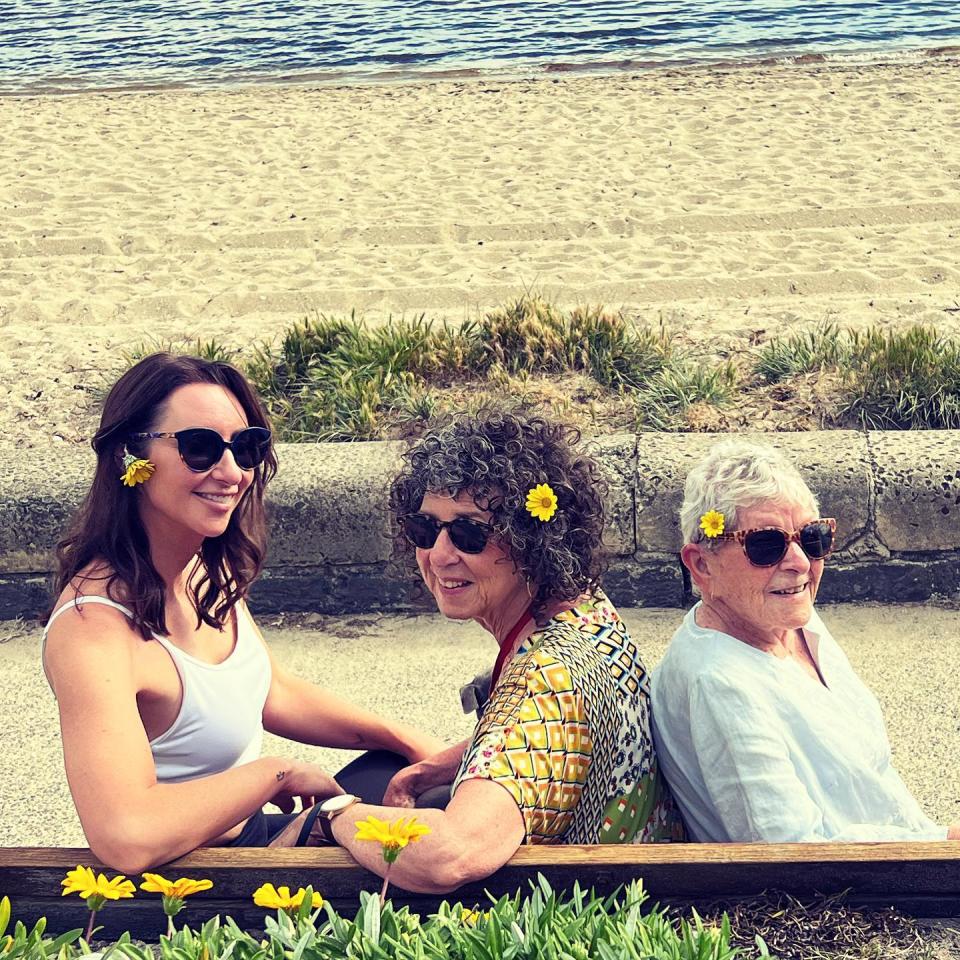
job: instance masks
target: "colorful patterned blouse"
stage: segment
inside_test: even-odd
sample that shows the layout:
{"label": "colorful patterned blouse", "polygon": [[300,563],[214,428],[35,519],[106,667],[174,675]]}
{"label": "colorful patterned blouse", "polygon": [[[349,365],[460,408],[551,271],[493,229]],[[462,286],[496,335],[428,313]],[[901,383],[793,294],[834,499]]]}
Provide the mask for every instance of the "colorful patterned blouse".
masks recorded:
{"label": "colorful patterned blouse", "polygon": [[524,816],[526,843],[636,843],[682,839],[680,821],[654,758],[649,715],[649,679],[638,652],[616,610],[601,591],[591,599],[554,617],[525,642],[507,665],[466,750],[452,790],[466,779],[489,779],[501,784],[510,792]]}

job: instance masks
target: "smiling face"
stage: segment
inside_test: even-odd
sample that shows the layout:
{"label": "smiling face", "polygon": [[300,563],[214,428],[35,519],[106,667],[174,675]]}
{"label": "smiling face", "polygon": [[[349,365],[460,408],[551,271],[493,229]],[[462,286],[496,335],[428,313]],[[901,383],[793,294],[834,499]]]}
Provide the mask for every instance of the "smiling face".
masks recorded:
{"label": "smiling face", "polygon": [[[156,467],[153,476],[140,487],[140,515],[153,544],[161,541],[191,544],[194,540],[198,548],[203,539],[223,534],[237,505],[254,478],[254,470],[241,470],[228,449],[217,464],[200,474],[192,471],[181,461],[176,439],[162,438],[149,441],[146,454]],[[177,388],[168,398],[151,432],[171,432],[200,427],[212,429],[226,440],[248,425],[242,406],[230,391],[216,384],[194,383]]]}
{"label": "smiling face", "polygon": [[[824,560],[810,560],[796,542],[791,542],[782,560],[778,564],[766,567],[755,566],[748,560],[740,543],[729,541],[707,549],[702,543],[688,544],[683,548],[682,557],[703,596],[705,606],[722,622],[724,631],[739,639],[762,646],[776,640],[783,632],[801,627],[809,620],[823,571]],[[737,528],[745,530],[754,528],[775,527],[792,532],[817,518],[813,503],[786,500],[758,504],[738,511]]]}
{"label": "smiling face", "polygon": [[[417,562],[425,584],[435,598],[441,613],[452,619],[474,619],[500,639],[523,613],[530,601],[525,579],[496,537],[491,537],[480,554],[463,553],[452,544],[448,530],[443,528],[432,548],[416,550]],[[455,499],[428,492],[424,497],[419,512],[446,523],[461,516],[490,523],[492,514],[479,508],[467,492],[463,491]]]}

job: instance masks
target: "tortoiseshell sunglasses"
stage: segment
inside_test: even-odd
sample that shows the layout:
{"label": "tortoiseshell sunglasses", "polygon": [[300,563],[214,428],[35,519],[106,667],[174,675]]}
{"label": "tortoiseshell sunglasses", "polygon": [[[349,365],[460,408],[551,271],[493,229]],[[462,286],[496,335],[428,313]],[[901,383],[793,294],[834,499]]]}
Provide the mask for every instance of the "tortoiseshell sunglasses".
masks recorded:
{"label": "tortoiseshell sunglasses", "polygon": [[763,567],[775,565],[783,559],[791,542],[797,542],[810,560],[823,560],[831,553],[837,521],[831,517],[811,521],[792,533],[777,527],[763,527],[720,534],[712,540],[732,540],[740,543],[749,561],[754,565]]}

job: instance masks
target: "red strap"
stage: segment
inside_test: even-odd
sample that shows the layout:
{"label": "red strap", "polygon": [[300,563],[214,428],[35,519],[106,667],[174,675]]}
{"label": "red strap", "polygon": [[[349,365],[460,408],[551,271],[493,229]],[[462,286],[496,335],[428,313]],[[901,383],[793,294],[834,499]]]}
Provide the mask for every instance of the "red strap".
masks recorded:
{"label": "red strap", "polygon": [[491,679],[491,692],[495,688],[507,658],[511,652],[517,638],[528,622],[532,620],[531,605],[524,612],[511,629],[501,646],[494,668]]}

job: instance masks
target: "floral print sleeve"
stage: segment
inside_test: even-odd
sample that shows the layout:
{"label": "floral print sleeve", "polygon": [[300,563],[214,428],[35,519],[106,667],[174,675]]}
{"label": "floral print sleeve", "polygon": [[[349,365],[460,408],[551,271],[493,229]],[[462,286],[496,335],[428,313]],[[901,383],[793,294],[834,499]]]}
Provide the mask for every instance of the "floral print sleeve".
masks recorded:
{"label": "floral print sleeve", "polygon": [[570,672],[559,660],[535,649],[515,657],[487,707],[464,758],[454,789],[464,780],[482,778],[497,782],[510,792],[523,814],[527,843],[557,843],[569,829],[590,768],[593,746],[583,698],[575,689]]}

